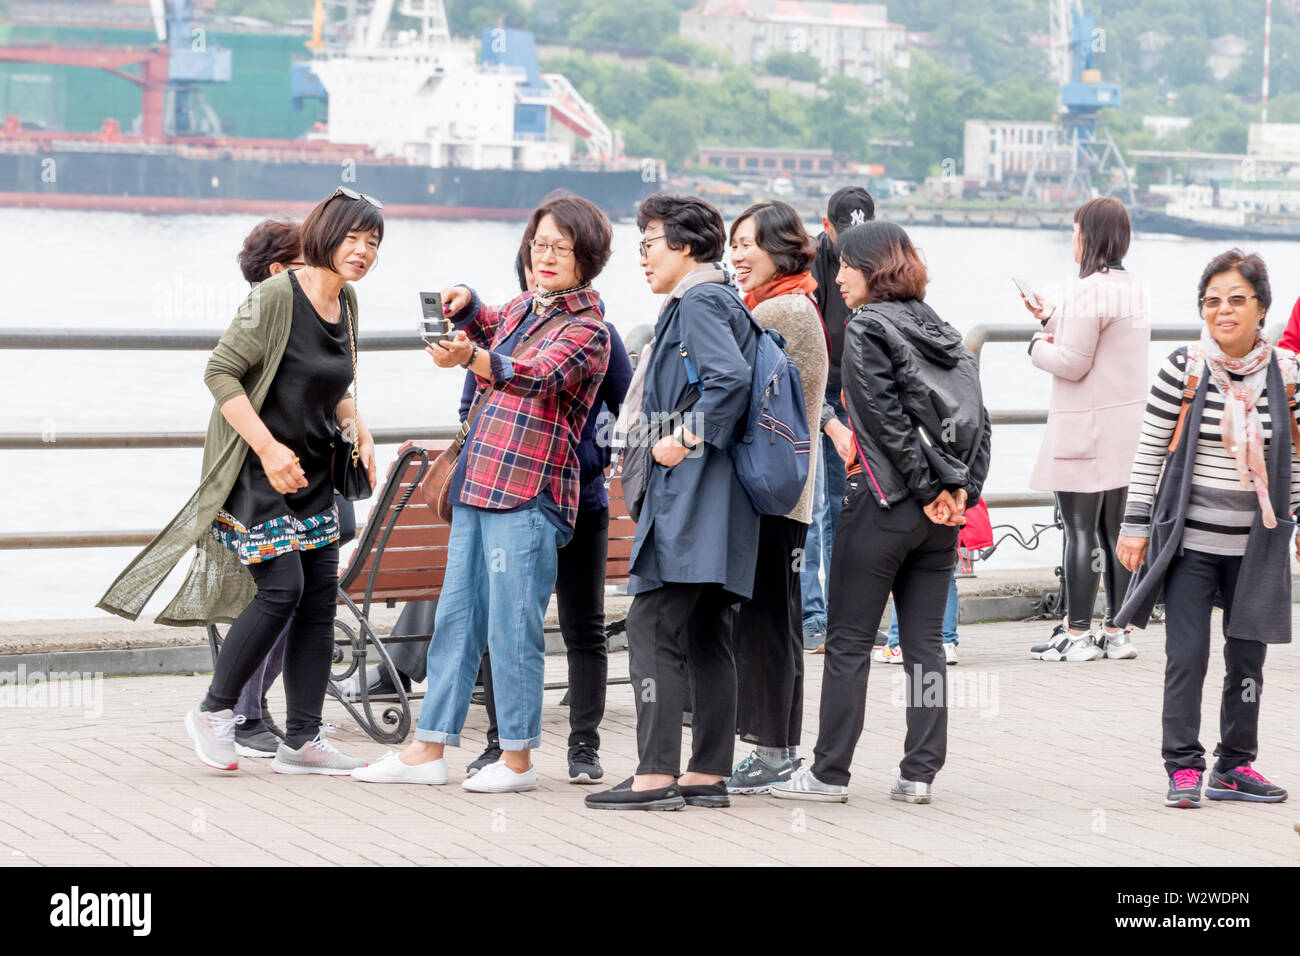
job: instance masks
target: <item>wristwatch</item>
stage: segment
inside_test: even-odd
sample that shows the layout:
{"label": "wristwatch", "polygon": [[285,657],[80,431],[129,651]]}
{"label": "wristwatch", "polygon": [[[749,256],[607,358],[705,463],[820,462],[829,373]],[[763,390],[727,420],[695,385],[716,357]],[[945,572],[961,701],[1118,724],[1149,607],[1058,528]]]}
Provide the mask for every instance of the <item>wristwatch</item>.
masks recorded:
{"label": "wristwatch", "polygon": [[689,443],[685,438],[685,433],[684,426],[679,423],[672,433],[672,437],[680,444],[689,451],[693,450],[698,447],[698,441],[694,444]]}

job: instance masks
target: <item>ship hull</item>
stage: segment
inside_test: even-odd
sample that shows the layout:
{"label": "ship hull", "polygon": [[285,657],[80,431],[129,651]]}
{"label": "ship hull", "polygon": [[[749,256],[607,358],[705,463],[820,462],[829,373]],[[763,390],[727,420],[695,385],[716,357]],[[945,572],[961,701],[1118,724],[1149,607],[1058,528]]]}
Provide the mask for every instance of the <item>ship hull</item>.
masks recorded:
{"label": "ship hull", "polygon": [[1285,240],[1300,239],[1300,223],[1249,223],[1239,226],[1204,222],[1150,210],[1132,209],[1130,212],[1134,231],[1168,234],[1200,239],[1234,241]]}
{"label": "ship hull", "polygon": [[525,171],[422,167],[399,164],[352,162],[264,161],[235,156],[191,157],[174,152],[99,151],[55,148],[38,152],[0,152],[0,206],[168,213],[225,213],[302,215],[341,185],[370,194],[384,201],[385,215],[399,218],[524,220],[548,193],[563,188],[588,198],[614,219],[635,215],[636,204],[656,187],[636,170],[557,169]]}

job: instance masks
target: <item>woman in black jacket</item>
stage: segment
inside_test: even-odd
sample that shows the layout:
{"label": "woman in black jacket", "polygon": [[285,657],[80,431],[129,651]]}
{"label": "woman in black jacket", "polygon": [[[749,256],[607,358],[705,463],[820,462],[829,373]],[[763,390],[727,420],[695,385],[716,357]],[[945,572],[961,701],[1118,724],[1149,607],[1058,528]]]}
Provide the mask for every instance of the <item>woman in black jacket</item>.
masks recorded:
{"label": "woman in black jacket", "polygon": [[946,755],[946,677],[940,627],[965,504],[978,498],[988,468],[991,427],[982,402],[977,369],[958,332],[923,303],[927,272],[904,230],[891,223],[870,222],[845,231],[836,246],[842,264],[836,280],[847,305],[854,309],[845,333],[841,379],[858,455],[847,468],[847,492],[835,529],[836,544],[829,573],[829,624],[815,761],[770,790],[775,797],[846,802],[850,762],[863,727],[869,666],[876,628],[892,590],[895,602],[907,682],[905,755],[891,782],[891,798],[918,803],[930,803],[930,786]]}

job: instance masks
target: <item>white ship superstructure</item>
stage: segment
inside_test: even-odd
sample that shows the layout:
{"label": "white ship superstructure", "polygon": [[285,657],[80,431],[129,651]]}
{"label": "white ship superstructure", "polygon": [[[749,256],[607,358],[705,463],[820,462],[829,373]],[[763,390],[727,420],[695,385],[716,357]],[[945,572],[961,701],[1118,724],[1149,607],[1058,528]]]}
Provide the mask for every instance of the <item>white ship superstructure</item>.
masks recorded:
{"label": "white ship superstructure", "polygon": [[[514,31],[492,31],[493,63],[478,64],[473,45],[449,37],[442,0],[402,0],[399,13],[420,19],[421,29],[395,32],[387,29],[395,0],[374,0],[367,16],[356,19],[345,49],[320,53],[310,66],[329,94],[328,138],[335,142],[369,144],[377,155],[435,167],[536,170],[594,163],[607,164],[617,160],[615,138],[590,105],[565,78],[556,74],[540,74],[540,83],[530,83],[527,71],[501,55]],[[519,130],[521,114],[533,118],[533,129]],[[586,143],[585,157],[575,161],[580,139]]]}

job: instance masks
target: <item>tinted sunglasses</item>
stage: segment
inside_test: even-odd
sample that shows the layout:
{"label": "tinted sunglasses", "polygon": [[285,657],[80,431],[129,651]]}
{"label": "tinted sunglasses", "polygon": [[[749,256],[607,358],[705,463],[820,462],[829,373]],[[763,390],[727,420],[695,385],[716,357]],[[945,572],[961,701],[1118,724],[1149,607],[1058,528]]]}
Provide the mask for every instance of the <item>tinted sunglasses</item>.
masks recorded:
{"label": "tinted sunglasses", "polygon": [[355,191],[346,187],[339,186],[335,191],[331,199],[341,195],[355,201],[365,201],[377,209],[383,209],[383,202],[369,195]]}

